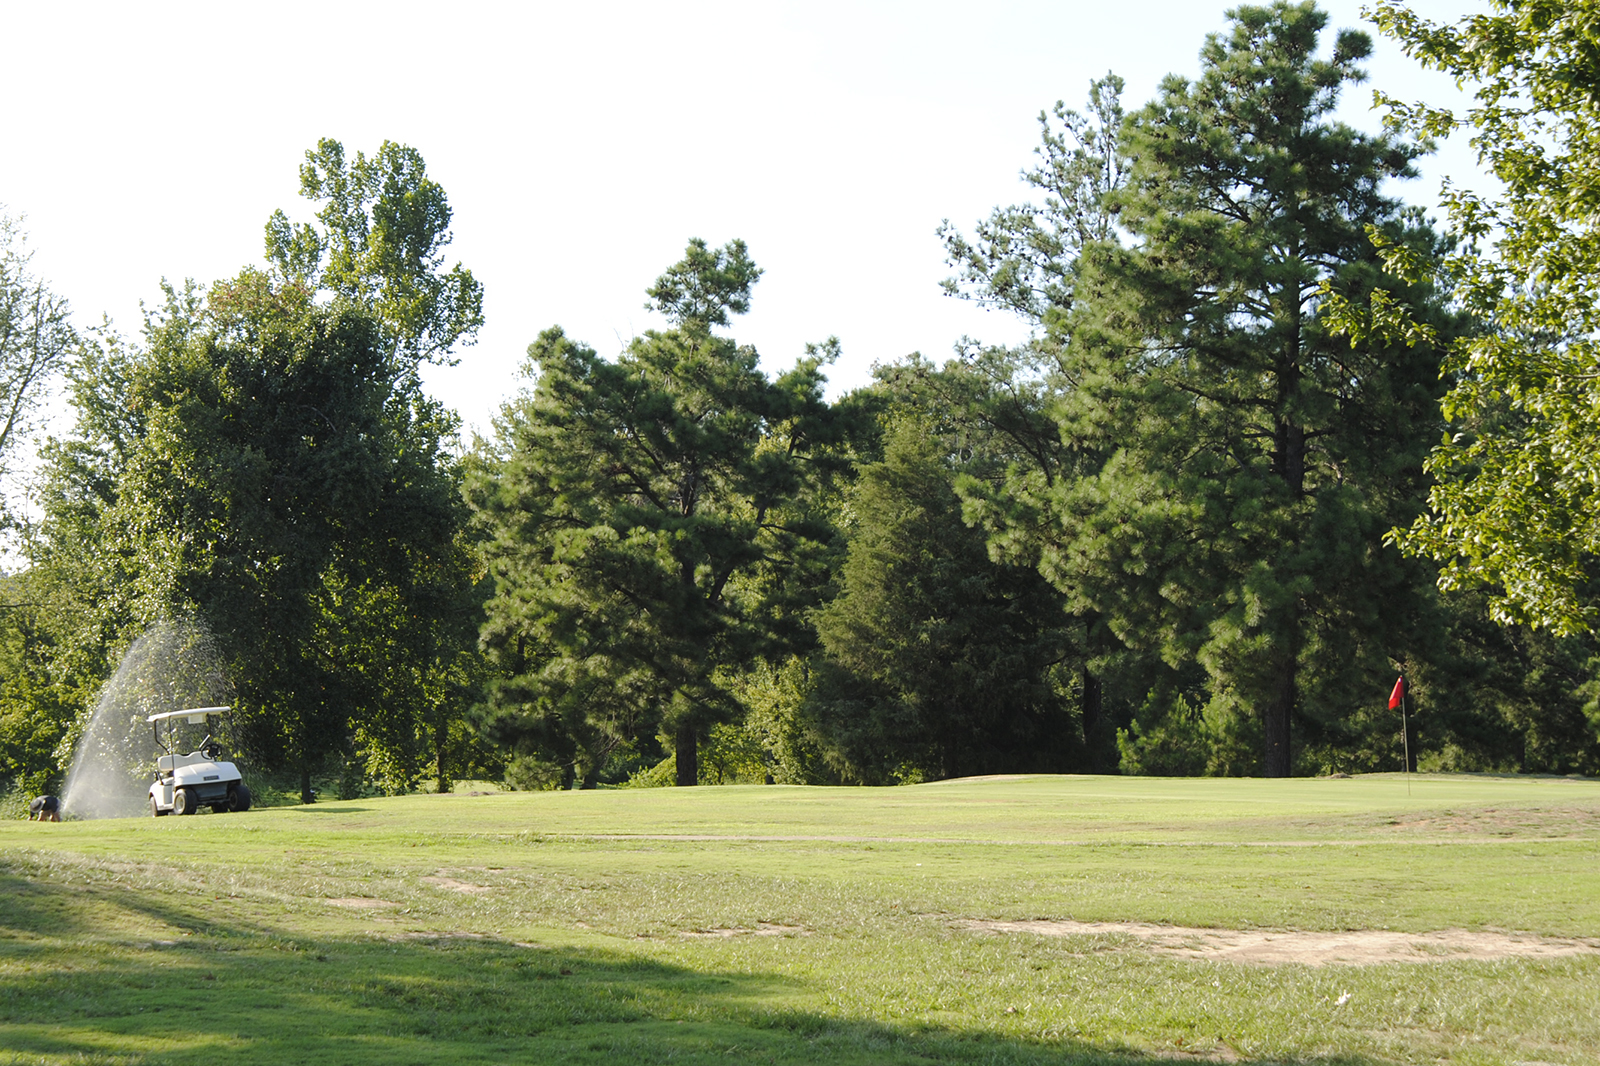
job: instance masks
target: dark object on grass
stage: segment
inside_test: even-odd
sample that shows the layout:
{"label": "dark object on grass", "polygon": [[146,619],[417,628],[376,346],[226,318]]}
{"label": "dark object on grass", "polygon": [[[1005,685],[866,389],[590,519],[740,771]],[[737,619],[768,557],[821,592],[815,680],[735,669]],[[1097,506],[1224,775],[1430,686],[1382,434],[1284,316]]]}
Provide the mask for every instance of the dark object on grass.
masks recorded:
{"label": "dark object on grass", "polygon": [[29,821],[60,822],[58,798],[52,795],[42,795],[31,801],[29,807]]}

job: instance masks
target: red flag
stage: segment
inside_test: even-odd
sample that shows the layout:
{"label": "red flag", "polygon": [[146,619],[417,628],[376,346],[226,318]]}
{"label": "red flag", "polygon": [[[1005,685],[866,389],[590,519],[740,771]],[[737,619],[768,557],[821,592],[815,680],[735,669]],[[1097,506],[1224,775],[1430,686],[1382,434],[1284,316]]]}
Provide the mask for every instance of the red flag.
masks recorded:
{"label": "red flag", "polygon": [[1394,709],[1400,705],[1407,692],[1406,684],[1403,676],[1396,679],[1397,680],[1391,693],[1388,704],[1389,709]]}

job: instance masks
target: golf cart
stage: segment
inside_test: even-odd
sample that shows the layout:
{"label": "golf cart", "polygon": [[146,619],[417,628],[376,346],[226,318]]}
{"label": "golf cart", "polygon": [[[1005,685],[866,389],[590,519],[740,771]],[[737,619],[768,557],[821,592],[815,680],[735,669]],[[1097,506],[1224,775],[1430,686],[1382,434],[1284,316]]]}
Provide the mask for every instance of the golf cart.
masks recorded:
{"label": "golf cart", "polygon": [[[205,727],[213,720],[223,720],[232,736],[231,708],[227,707],[206,707],[167,712],[148,716],[160,749],[154,781],[149,790],[149,802],[152,815],[158,817],[173,813],[181,815],[193,814],[202,806],[210,806],[214,813],[247,811],[251,804],[251,795],[234,763],[226,760],[226,753]],[[195,748],[186,755],[180,751],[200,732],[206,733]]]}

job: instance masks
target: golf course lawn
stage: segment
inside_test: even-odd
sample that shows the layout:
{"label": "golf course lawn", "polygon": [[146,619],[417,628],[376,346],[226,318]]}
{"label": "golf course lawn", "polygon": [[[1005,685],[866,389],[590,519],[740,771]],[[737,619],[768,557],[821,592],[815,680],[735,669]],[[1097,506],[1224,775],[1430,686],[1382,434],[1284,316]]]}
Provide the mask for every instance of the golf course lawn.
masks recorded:
{"label": "golf course lawn", "polygon": [[522,1062],[997,1063],[1232,1061],[1259,1063],[1600,1063],[1600,782],[1552,778],[1380,775],[1292,781],[1027,776],[878,789],[759,787],[405,796],[191,817],[0,825],[0,1064],[433,1064]]}

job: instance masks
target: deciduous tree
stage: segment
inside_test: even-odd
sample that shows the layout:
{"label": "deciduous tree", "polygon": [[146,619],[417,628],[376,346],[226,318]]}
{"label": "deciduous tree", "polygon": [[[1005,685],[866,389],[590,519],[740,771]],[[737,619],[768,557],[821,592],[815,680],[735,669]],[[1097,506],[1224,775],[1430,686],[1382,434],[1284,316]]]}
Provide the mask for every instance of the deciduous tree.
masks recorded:
{"label": "deciduous tree", "polygon": [[274,212],[266,227],[266,255],[276,282],[335,294],[368,308],[381,322],[384,337],[398,355],[409,361],[449,360],[456,345],[471,343],[483,321],[481,285],[460,262],[445,270],[445,248],[450,242],[451,209],[445,191],[428,176],[422,155],[411,147],[386,140],[371,159],[359,152],[349,161],[341,142],[325,138],[309,151],[300,169],[301,195],[322,205],[316,215],[319,225],[292,223],[282,210]]}
{"label": "deciduous tree", "polygon": [[[469,677],[477,608],[457,468],[449,452],[456,420],[420,388],[418,361],[442,358],[477,326],[476,283],[459,267],[439,276],[448,205],[412,150],[386,143],[373,165],[361,159],[345,172],[339,145],[325,140],[308,160],[307,194],[329,196],[322,229],[288,226],[279,215],[267,229],[272,272],[250,269],[207,290],[169,287],[137,344],[105,331],[84,352],[72,378],[78,426],[48,450],[46,518],[37,557],[71,592],[80,633],[64,647],[96,649],[102,659],[161,616],[197,616],[209,626],[228,661],[257,758],[300,771],[302,798],[310,802],[310,771],[343,754],[355,756],[388,788],[410,787],[430,761],[442,788],[451,778],[446,749],[471,695],[451,690]],[[77,668],[102,678],[109,663],[82,662]]]}
{"label": "deciduous tree", "polygon": [[[31,255],[19,223],[0,207],[0,479],[11,473],[11,459],[17,444],[31,429],[30,418],[41,403],[53,377],[60,371],[77,341],[66,300],[52,292],[30,269]],[[0,504],[0,518],[10,520],[6,504]]]}
{"label": "deciduous tree", "polygon": [[1402,548],[1441,561],[1443,587],[1487,585],[1492,613],[1504,623],[1524,622],[1566,634],[1592,630],[1600,613],[1594,590],[1600,551],[1600,190],[1592,178],[1600,169],[1600,97],[1595,55],[1600,54],[1600,4],[1592,0],[1491,0],[1491,12],[1437,25],[1387,0],[1376,5],[1377,24],[1425,66],[1448,73],[1476,94],[1466,113],[1390,100],[1394,123],[1431,136],[1464,130],[1499,188],[1479,193],[1464,185],[1447,188],[1446,204],[1459,247],[1441,266],[1463,308],[1482,326],[1450,345],[1451,390],[1443,401],[1451,433],[1427,460],[1434,478],[1429,510],[1397,536]]}

